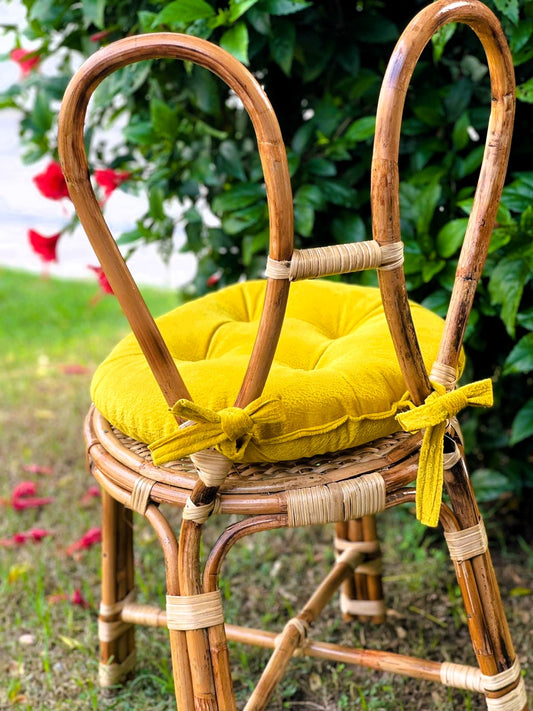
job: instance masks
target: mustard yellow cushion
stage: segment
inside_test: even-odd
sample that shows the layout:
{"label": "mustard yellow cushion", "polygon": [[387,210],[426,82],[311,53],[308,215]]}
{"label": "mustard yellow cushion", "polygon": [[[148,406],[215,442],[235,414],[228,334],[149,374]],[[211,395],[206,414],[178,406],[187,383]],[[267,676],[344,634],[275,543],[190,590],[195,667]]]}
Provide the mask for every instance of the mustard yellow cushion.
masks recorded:
{"label": "mustard yellow cushion", "polygon": [[[238,458],[244,461],[279,461],[311,456],[359,445],[399,430],[395,415],[405,408],[407,395],[385,318],[378,289],[317,280],[293,283],[291,289],[286,316],[274,362],[260,402],[281,397],[281,415],[278,421],[257,424]],[[195,403],[217,412],[233,405],[243,379],[254,340],[263,302],[265,282],[251,281],[232,286],[183,305],[159,318],[157,322]],[[97,409],[114,425],[128,435],[150,445],[156,464],[177,458],[172,442],[177,426],[134,337],[130,335],[120,342],[97,370],[92,383],[91,394]],[[439,317],[418,305],[413,305],[413,316],[425,362],[429,370],[436,357],[443,323]]]}

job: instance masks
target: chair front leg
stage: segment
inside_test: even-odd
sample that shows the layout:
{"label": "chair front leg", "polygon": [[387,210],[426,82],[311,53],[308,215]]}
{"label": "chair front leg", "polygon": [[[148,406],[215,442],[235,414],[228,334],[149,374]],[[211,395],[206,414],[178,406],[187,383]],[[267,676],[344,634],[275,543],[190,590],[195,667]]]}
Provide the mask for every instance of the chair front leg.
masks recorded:
{"label": "chair front leg", "polygon": [[483,679],[488,708],[504,708],[510,711],[526,711],[528,707],[524,682],[521,676],[489,550],[483,522],[471,485],[463,458],[445,472],[445,484],[451,501],[458,530],[450,525],[451,517],[441,516],[448,545],[464,600],[472,643]]}
{"label": "chair front leg", "polygon": [[135,661],[135,650],[134,627],[121,621],[121,612],[124,605],[134,594],[133,528],[132,512],[102,489],[102,587],[99,620],[100,657],[99,682],[101,687],[105,688],[119,684],[131,674]]}

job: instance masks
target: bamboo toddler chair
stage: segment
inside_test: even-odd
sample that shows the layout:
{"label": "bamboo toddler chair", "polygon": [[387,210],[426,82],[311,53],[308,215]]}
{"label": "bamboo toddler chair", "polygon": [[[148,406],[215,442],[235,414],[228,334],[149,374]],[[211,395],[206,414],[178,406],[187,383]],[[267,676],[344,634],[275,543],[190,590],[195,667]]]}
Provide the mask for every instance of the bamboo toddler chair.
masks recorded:
{"label": "bamboo toddler chair", "polygon": [[[131,674],[135,660],[134,624],[168,627],[177,705],[181,711],[235,709],[227,639],[272,648],[272,656],[246,705],[247,711],[264,709],[295,652],[419,678],[482,693],[490,710],[521,711],[527,708],[525,688],[513,647],[487,545],[487,537],[468,477],[455,414],[467,404],[490,404],[488,382],[456,388],[466,322],[484,262],[504,180],[512,132],[515,90],[511,57],[499,23],[486,6],[476,0],[439,0],[420,12],[403,33],[389,63],[378,104],[372,175],[373,241],[301,251],[293,250],[292,197],[285,149],[275,114],[262,89],[246,68],[225,51],[199,38],[169,33],[129,37],[98,51],[77,71],[66,92],[60,114],[59,152],[73,204],[141,348],[132,339],[110,359],[108,381],[119,390],[118,406],[138,419],[148,381],[136,387],[137,371],[127,357],[132,348],[147,362],[162,394],[154,396],[170,430],[156,443],[134,437],[104,412],[108,400],[91,408],[84,428],[90,469],[102,488],[103,526],[102,555],[102,597],[99,620],[101,685],[115,685]],[[109,73],[132,62],[163,57],[184,59],[210,69],[237,93],[249,114],[255,130],[266,184],[270,226],[270,248],[266,281],[238,285],[182,307],[154,323],[108,229],[91,185],[83,138],[84,115],[93,90]],[[449,22],[467,23],[479,37],[487,54],[492,86],[491,112],[484,158],[445,326],[426,323],[423,339],[443,333],[431,357],[435,362],[429,377],[415,330],[403,274],[398,191],[398,152],[402,110],[409,81],[421,51],[438,28]],[[331,322],[327,338],[334,342],[339,310],[323,315],[322,301],[337,298],[351,309],[354,287],[320,280],[294,284],[294,306],[288,296],[294,280],[378,267],[380,290],[363,290],[366,299],[381,292],[384,310],[378,320],[388,324],[408,395],[390,415],[376,440],[372,424],[357,446],[342,434],[334,452],[320,437],[313,453],[305,440],[299,460],[255,463],[253,453],[262,447],[260,432],[266,431],[284,453],[285,436],[274,379],[278,353],[296,350],[290,339],[295,320],[283,331],[284,314],[304,309],[304,321],[317,311]],[[344,618],[385,619],[380,573],[380,555],[374,517],[378,512],[416,499],[419,518],[432,525],[442,524],[464,603],[478,668],[320,642],[308,637],[310,626],[340,587]],[[301,610],[280,633],[225,624],[218,579],[223,561],[235,542],[258,531],[334,523],[337,562]],[[203,337],[197,309],[220,308],[220,298],[229,311],[239,311],[221,349],[231,349],[248,319],[252,324],[251,355],[241,384],[226,403],[210,407],[192,403],[187,382],[201,366],[195,343]],[[166,609],[135,602],[132,510],[145,517],[154,528],[164,552],[167,590]],[[221,534],[201,571],[199,553],[203,524],[218,512],[242,516]],[[179,541],[159,507],[163,502],[183,509]],[[232,375],[209,380],[209,390],[216,392]],[[127,373],[114,370],[124,355]],[[178,339],[189,355],[174,353]],[[443,480],[449,501],[441,503]],[[282,406],[289,390],[280,385]],[[181,378],[175,358],[187,375]],[[309,397],[302,406],[312,409]]]}

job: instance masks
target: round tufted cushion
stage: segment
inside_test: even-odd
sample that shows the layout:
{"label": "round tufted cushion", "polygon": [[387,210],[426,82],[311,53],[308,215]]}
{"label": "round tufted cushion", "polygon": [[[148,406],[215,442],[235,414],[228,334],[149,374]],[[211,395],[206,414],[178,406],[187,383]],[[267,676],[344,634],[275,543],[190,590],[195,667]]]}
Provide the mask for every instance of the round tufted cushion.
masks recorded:
{"label": "round tufted cushion", "polygon": [[[408,397],[385,319],[378,289],[318,280],[299,282],[292,285],[284,324],[274,362],[263,393],[254,409],[273,399],[281,398],[277,417],[258,418],[249,438],[233,458],[245,461],[281,461],[339,450],[365,443],[400,429],[395,419],[397,412],[406,408]],[[264,282],[252,281],[235,285],[185,304],[156,320],[195,403],[216,413],[232,406],[241,385],[255,337],[264,297]],[[91,392],[96,407],[114,425],[127,435],[150,445],[155,462],[160,464],[177,458],[174,440],[177,424],[158,387],[135,338],[131,334],[118,344],[94,375]],[[427,370],[436,358],[443,322],[439,317],[418,305],[413,305],[413,316]]]}

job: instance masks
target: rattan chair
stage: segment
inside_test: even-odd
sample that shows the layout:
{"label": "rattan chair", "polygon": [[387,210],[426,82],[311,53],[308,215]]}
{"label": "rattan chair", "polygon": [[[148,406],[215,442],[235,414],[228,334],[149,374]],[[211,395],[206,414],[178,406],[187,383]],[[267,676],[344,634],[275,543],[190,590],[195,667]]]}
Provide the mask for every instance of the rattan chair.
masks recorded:
{"label": "rattan chair", "polygon": [[[227,639],[272,648],[272,655],[246,706],[247,711],[264,709],[295,652],[429,680],[485,695],[489,710],[522,711],[527,707],[525,688],[503,610],[482,521],[467,474],[455,414],[467,404],[490,404],[488,383],[456,387],[463,334],[488,247],[506,171],[513,122],[515,93],[512,61],[503,33],[493,14],[477,0],[438,0],[418,14],[398,41],[386,73],[378,105],[372,177],[373,240],[356,244],[300,251],[293,250],[292,198],[286,156],[276,117],[262,89],[244,66],[220,48],[194,37],[168,33],[129,37],[96,52],[78,71],[66,91],[60,115],[59,150],[72,201],[162,393],[160,407],[182,426],[169,438],[195,453],[155,464],[152,450],[92,406],[84,427],[90,469],[102,488],[103,519],[100,682],[104,687],[117,684],[131,673],[135,659],[134,624],[168,627],[178,709],[235,709]],[[255,128],[266,183],[270,222],[270,244],[264,305],[249,363],[234,402],[217,412],[192,405],[188,387],[146,307],[108,229],[91,186],[83,136],[86,108],[93,89],[114,70],[136,61],[163,57],[184,59],[205,66],[225,81],[242,100]],[[398,152],[402,110],[409,81],[421,51],[437,29],[449,22],[467,23],[485,46],[492,84],[492,104],[485,154],[449,309],[435,364],[428,375],[413,323],[403,275],[398,192]],[[263,421],[279,432],[277,405],[256,408],[276,357],[291,281],[377,267],[385,315],[409,395],[390,431],[375,441],[330,452],[307,452],[299,461],[237,462]],[[468,625],[479,668],[321,642],[308,635],[310,625],[339,588],[344,618],[385,619],[375,514],[418,497],[419,516],[434,526],[440,519],[463,597]],[[218,578],[222,562],[236,541],[262,530],[334,523],[337,561],[302,610],[280,632],[225,625]],[[132,510],[145,517],[154,528],[165,555],[167,593],[166,609],[137,604],[134,593]],[[240,515],[238,521],[222,532],[201,572],[199,554],[203,523],[217,512]],[[179,542],[159,506],[163,502],[183,509]],[[304,287],[319,300],[327,282],[318,280]],[[226,375],[222,372],[208,387],[216,390]],[[182,306],[171,318],[179,330]],[[441,504],[443,479],[448,498]]]}

